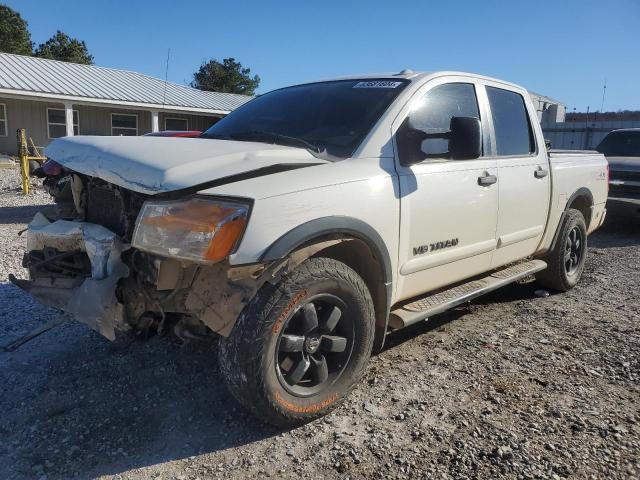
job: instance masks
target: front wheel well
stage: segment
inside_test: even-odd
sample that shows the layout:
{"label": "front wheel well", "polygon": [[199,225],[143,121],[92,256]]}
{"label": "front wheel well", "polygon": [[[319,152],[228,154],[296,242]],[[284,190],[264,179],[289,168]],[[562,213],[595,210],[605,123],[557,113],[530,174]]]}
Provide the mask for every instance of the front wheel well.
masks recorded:
{"label": "front wheel well", "polygon": [[377,258],[375,251],[363,240],[347,236],[343,241],[316,252],[313,256],[329,258],[342,262],[354,270],[364,281],[372,297],[376,320],[376,337],[374,341],[374,349],[380,349],[384,342],[384,336],[386,331],[389,305],[389,300],[382,259]]}

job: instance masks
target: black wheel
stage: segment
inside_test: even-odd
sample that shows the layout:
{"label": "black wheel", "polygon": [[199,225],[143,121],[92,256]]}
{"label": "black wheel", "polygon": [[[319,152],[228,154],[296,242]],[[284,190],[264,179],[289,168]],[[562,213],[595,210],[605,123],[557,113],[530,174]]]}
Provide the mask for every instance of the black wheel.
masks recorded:
{"label": "black wheel", "polygon": [[219,358],[222,374],[229,389],[236,399],[261,419],[278,426],[293,426],[310,421],[325,414],[340,402],[360,378],[371,354],[375,325],[373,305],[370,294],[363,280],[348,266],[335,260],[324,258],[314,258],[306,261],[276,285],[265,285],[241,314],[230,336],[220,341]]}
{"label": "black wheel", "polygon": [[572,288],[578,283],[584,268],[587,250],[587,235],[585,219],[580,211],[571,209],[567,212],[554,248],[542,258],[548,263],[548,268],[537,274],[537,280],[543,286],[559,291],[566,291]]}

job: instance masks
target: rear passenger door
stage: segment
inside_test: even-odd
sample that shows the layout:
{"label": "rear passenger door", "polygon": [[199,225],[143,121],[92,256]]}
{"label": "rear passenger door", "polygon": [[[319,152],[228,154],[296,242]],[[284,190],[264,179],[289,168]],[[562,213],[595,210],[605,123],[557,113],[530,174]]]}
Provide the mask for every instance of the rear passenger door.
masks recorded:
{"label": "rear passenger door", "polygon": [[499,183],[499,200],[500,204],[497,227],[497,248],[493,257],[492,267],[497,267],[525,257],[535,252],[543,235],[548,216],[550,192],[550,178],[547,151],[538,149],[535,134],[535,130],[532,120],[537,121],[537,116],[525,98],[526,93],[512,90],[500,84],[487,83],[485,86],[492,127],[492,139],[493,155],[497,162]]}

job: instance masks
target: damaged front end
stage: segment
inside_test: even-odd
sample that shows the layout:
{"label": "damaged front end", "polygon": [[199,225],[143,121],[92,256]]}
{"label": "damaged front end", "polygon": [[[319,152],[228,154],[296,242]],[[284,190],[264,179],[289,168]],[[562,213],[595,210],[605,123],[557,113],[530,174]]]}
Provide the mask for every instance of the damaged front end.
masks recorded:
{"label": "damaged front end", "polygon": [[23,260],[23,266],[28,269],[30,280],[23,280],[10,276],[12,282],[32,295],[42,303],[63,310],[88,325],[112,341],[115,337],[115,327],[124,325],[122,305],[118,303],[115,297],[115,289],[119,280],[129,275],[129,269],[121,260],[121,253],[126,247],[118,236],[103,226],[85,222],[61,220],[50,222],[42,213],[38,213],[29,225],[27,232],[27,252]]}
{"label": "damaged front end", "polygon": [[[242,266],[230,266],[227,259],[230,251],[236,246],[247,218],[248,209],[229,202],[189,195],[179,200],[137,193],[95,178],[66,171],[63,178],[69,178],[71,194],[57,211],[66,213],[64,218],[50,219],[38,212],[27,229],[27,250],[22,263],[29,273],[29,280],[10,278],[13,283],[31,294],[42,303],[62,310],[113,341],[116,331],[132,330],[144,334],[171,331],[184,340],[206,336],[212,331],[223,336],[228,336],[241,311],[265,282],[273,282],[305,258],[313,254],[313,249],[306,249],[280,261]],[[215,216],[217,224],[210,225],[201,218],[210,222]],[[209,239],[215,236],[217,240],[214,245]]]}

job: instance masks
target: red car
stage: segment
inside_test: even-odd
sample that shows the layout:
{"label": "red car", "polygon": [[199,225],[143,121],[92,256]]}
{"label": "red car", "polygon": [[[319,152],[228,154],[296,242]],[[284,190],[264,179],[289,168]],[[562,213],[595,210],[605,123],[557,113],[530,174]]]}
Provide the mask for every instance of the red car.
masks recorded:
{"label": "red car", "polygon": [[178,137],[195,138],[200,136],[202,132],[200,131],[184,131],[167,130],[145,134],[144,136],[149,136],[170,137]]}

